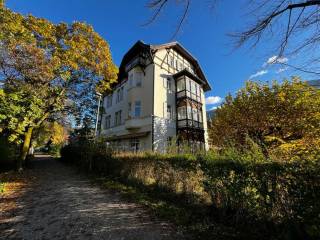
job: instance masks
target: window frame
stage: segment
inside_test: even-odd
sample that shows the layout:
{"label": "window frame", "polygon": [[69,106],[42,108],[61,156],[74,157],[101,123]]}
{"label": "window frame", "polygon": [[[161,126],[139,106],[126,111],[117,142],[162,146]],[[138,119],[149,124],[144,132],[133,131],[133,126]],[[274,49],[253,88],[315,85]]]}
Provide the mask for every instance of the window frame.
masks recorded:
{"label": "window frame", "polygon": [[106,108],[108,108],[112,107],[112,99],[113,95],[111,94],[107,96],[107,101]]}
{"label": "window frame", "polygon": [[122,123],[122,116],[121,116],[122,114],[122,110],[118,110],[120,111],[115,112],[115,116],[114,123],[115,126],[120,126]]}
{"label": "window frame", "polygon": [[167,105],[167,119],[171,119],[172,120],[173,119],[172,106],[171,105]]}
{"label": "window frame", "polygon": [[[141,117],[142,109],[142,104],[140,100],[136,100],[138,101],[135,101],[134,108],[134,117],[137,118]],[[137,109],[139,111],[138,113],[140,114],[137,114]],[[137,104],[138,103],[140,104]]]}
{"label": "window frame", "polygon": [[110,129],[111,127],[111,115],[107,115],[105,118],[105,124],[104,125],[105,129]]}

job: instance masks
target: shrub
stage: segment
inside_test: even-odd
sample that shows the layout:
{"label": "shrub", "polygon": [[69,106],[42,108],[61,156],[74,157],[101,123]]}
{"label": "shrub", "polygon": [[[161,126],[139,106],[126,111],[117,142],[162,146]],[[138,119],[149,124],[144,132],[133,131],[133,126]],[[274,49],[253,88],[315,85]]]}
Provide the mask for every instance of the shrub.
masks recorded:
{"label": "shrub", "polygon": [[[203,216],[193,221],[193,228],[206,229],[209,233],[214,230],[208,227],[208,222],[213,222],[237,229],[240,238],[281,239],[292,239],[291,234],[298,238],[315,238],[320,237],[319,221],[320,207],[320,179],[319,175],[320,165],[319,161],[277,161],[265,158],[262,153],[253,146],[249,149],[240,151],[233,147],[198,155],[186,154],[173,154],[139,153],[122,153],[114,154],[102,143],[89,141],[85,143],[66,146],[61,150],[62,160],[76,165],[87,170],[91,170],[125,184],[136,187],[161,199],[183,207],[187,211],[193,211],[206,212]],[[254,223],[255,228],[251,228]]]}
{"label": "shrub", "polygon": [[214,211],[222,219],[228,219],[228,221],[238,225],[246,225],[256,222],[261,222],[272,226],[273,230],[278,231],[280,235],[285,235],[294,230],[300,233],[303,238],[307,236],[320,237],[319,221],[320,203],[318,200],[320,196],[320,180],[319,173],[320,167],[319,162],[304,161],[285,163],[276,162],[254,163],[243,163],[231,160],[219,161],[214,161],[206,159],[202,164],[202,169],[205,174],[205,190],[210,194]]}
{"label": "shrub", "polygon": [[17,156],[17,148],[13,145],[7,142],[6,138],[0,136],[0,170],[5,170],[10,169],[15,167],[15,160]]}

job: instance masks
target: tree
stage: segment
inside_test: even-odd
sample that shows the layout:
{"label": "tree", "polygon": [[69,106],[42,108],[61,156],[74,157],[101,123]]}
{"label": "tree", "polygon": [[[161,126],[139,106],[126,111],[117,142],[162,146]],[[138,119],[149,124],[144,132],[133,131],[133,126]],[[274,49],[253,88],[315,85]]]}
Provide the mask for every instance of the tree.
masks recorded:
{"label": "tree", "polygon": [[291,147],[296,147],[311,146],[319,148],[320,138],[320,91],[307,85],[306,83],[301,82],[299,78],[295,77],[290,81],[286,80],[281,84],[274,82],[270,85],[253,82],[247,82],[245,87],[238,91],[235,97],[227,96],[224,104],[216,110],[215,118],[208,125],[209,135],[213,144],[217,146],[222,147],[232,144],[240,148],[245,147],[247,136],[260,146],[267,158],[272,153],[279,152],[278,150]]}
{"label": "tree", "polygon": [[63,125],[58,122],[54,121],[55,122],[49,122],[47,121],[43,123],[41,127],[36,130],[34,136],[34,146],[39,147],[47,145],[62,145],[65,141],[66,143],[67,134],[68,134],[67,130]]}
{"label": "tree", "polygon": [[[76,110],[80,117],[84,114],[89,115],[94,101],[95,91],[103,92],[110,89],[110,85],[117,80],[117,69],[113,62],[108,44],[87,24],[76,22],[70,25],[64,23],[54,24],[45,19],[37,18],[31,15],[25,16],[13,12],[4,8],[0,8],[0,79],[3,83],[2,95],[0,107],[0,125],[11,132],[10,139],[16,140],[22,144],[18,167],[22,168],[31,140],[34,129],[39,128],[46,119],[53,117],[65,110]],[[8,108],[15,109],[11,117],[5,116]],[[8,97],[12,98],[12,101],[7,101]]]}
{"label": "tree", "polygon": [[[273,39],[276,44],[276,51],[278,51],[278,57],[286,56],[294,54],[302,53],[308,58],[305,62],[298,66],[290,65],[286,63],[280,63],[300,71],[318,75],[320,74],[319,54],[313,54],[319,50],[320,34],[319,28],[320,18],[320,0],[271,0],[248,0],[245,5],[252,24],[247,27],[245,26],[238,32],[229,34],[234,38],[236,47],[239,47],[248,44],[253,48],[262,40],[268,41]],[[147,24],[151,23],[159,17],[161,13],[172,1],[182,5],[183,13],[178,21],[178,25],[173,36],[173,39],[181,29],[191,10],[193,1],[189,0],[176,1],[172,0],[149,0],[148,7],[153,10],[153,14],[150,20]],[[214,8],[220,0],[211,0],[208,8]],[[195,1],[199,4],[203,3],[208,4],[208,1]]]}

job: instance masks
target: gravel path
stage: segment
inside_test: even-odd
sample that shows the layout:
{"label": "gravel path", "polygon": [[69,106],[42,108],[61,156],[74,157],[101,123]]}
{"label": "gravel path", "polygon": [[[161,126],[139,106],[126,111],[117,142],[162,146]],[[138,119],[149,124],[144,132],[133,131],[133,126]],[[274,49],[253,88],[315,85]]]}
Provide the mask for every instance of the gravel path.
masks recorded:
{"label": "gravel path", "polygon": [[117,194],[102,190],[98,187],[90,183],[86,177],[76,173],[76,171],[51,158],[43,156],[37,156],[32,164],[32,168],[27,175],[35,177],[34,183],[27,185],[16,201],[16,209],[5,217],[0,218],[0,239],[75,239],[96,239],[133,240],[183,239],[181,234],[175,232],[173,227],[168,224],[151,218],[141,206],[125,201]]}

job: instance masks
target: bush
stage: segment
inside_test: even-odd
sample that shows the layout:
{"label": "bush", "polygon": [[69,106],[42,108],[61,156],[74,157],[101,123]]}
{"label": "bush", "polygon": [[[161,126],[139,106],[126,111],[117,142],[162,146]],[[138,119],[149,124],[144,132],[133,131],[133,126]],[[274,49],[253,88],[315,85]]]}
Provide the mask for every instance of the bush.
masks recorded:
{"label": "bush", "polygon": [[319,161],[301,161],[279,162],[264,158],[262,154],[253,147],[250,151],[239,151],[231,147],[224,150],[210,152],[206,154],[193,155],[189,154],[182,155],[172,154],[163,155],[152,153],[141,153],[137,154],[127,153],[112,154],[103,143],[90,142],[66,146],[61,150],[62,160],[76,165],[87,170],[90,170],[121,182],[127,185],[134,186],[159,198],[184,208],[186,212],[205,212],[197,219],[192,219],[191,228],[200,228],[207,232],[206,237],[210,236],[210,232],[215,231],[208,227],[208,222],[217,223],[234,228],[240,238],[261,239],[293,239],[292,235],[297,239],[311,238],[316,240],[320,235],[319,222],[320,206],[320,181],[319,174],[320,166]]}
{"label": "bush", "polygon": [[0,170],[6,170],[11,169],[15,167],[15,160],[17,156],[17,150],[15,146],[7,142],[6,138],[0,136]]}
{"label": "bush", "polygon": [[270,232],[270,227],[274,231],[283,239],[291,239],[288,234],[294,232],[298,233],[300,238],[313,237],[315,238],[320,236],[320,222],[319,218],[320,208],[320,203],[318,200],[320,196],[320,180],[319,173],[320,167],[319,162],[299,162],[281,163],[277,162],[255,163],[242,163],[234,161],[213,161],[207,160],[202,162],[202,169],[206,176],[204,184],[206,192],[210,194],[215,214],[221,218],[239,226],[258,222],[263,223],[260,227],[268,227]]}

